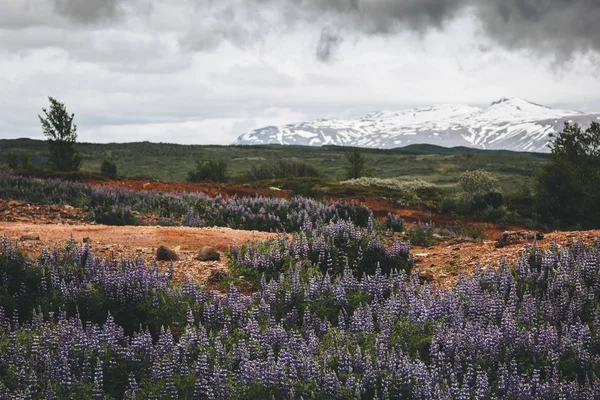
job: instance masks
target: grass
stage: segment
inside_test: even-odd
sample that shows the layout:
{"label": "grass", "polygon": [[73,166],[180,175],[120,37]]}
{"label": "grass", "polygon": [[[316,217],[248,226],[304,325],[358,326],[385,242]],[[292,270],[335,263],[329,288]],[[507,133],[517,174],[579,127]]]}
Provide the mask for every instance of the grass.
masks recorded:
{"label": "grass", "polygon": [[[76,145],[83,157],[82,172],[99,173],[102,160],[107,159],[116,161],[118,175],[125,177],[140,177],[182,182],[197,159],[227,161],[229,174],[239,178],[252,167],[283,160],[298,161],[314,166],[331,180],[343,179],[346,156],[350,148],[330,146],[314,147],[270,145],[254,146],[183,145],[160,143],[139,142],[102,144],[80,143]],[[534,171],[548,159],[546,154],[474,149],[459,147],[450,149],[431,145],[413,145],[402,148],[388,150],[370,149],[361,150],[374,177],[385,178],[422,179],[442,187],[453,187],[464,170],[485,169],[494,175],[505,192],[514,191],[516,187],[529,186],[534,182]],[[0,143],[0,164],[6,164],[8,153],[27,154],[35,168],[44,168],[48,153],[45,141],[28,139],[2,139]]]}

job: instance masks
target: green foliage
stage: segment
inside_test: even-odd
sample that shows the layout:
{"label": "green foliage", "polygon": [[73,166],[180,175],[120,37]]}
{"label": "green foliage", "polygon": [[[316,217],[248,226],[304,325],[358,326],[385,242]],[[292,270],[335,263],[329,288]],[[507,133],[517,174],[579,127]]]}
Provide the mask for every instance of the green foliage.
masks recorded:
{"label": "green foliage", "polygon": [[422,360],[429,360],[429,352],[431,344],[436,328],[431,322],[423,322],[425,323],[410,321],[406,317],[405,319],[398,321],[394,326],[391,336],[391,346],[400,346],[404,351],[412,356],[417,356]]}
{"label": "green foliage", "polygon": [[112,179],[116,179],[117,175],[117,167],[115,162],[110,160],[105,159],[101,165],[100,170],[101,175],[106,178]]}
{"label": "green foliage", "polygon": [[74,114],[69,115],[64,104],[49,96],[50,105],[50,109],[42,108],[45,117],[37,115],[42,125],[44,135],[48,138],[48,143],[50,155],[49,160],[51,167],[59,171],[79,171],[82,158],[75,147],[77,136],[77,127],[73,122]]}
{"label": "green foliage", "polygon": [[274,163],[265,163],[259,166],[252,166],[250,170],[244,176],[245,181],[253,181],[273,179],[303,178],[306,177],[321,177],[322,175],[317,168],[302,162],[287,160],[279,160]]}
{"label": "green foliage", "polygon": [[413,224],[406,232],[406,237],[411,244],[412,245],[427,247],[432,245],[436,243],[436,240],[434,236],[435,230],[433,223],[426,223],[418,222],[417,224]]}
{"label": "green foliage", "polygon": [[369,173],[366,167],[365,159],[360,149],[356,147],[346,155],[346,161],[347,163],[345,168],[346,172],[346,179],[357,179],[368,174]]}
{"label": "green foliage", "polygon": [[[350,149],[332,146],[316,147],[270,145],[244,146],[188,145],[161,143],[138,142],[133,143],[109,143],[105,144],[77,143],[77,147],[85,161],[81,170],[97,173],[104,159],[118,160],[118,172],[120,176],[132,178],[136,176],[162,180],[185,181],[188,172],[196,159],[209,160],[226,160],[229,176],[243,176],[251,167],[286,160],[299,160],[313,167],[330,179],[345,177],[345,158]],[[374,176],[382,178],[423,179],[444,189],[454,186],[463,172],[468,169],[485,169],[496,177],[504,193],[524,185],[532,187],[535,180],[534,171],[549,159],[549,154],[455,148],[449,149],[436,146],[413,146],[394,149],[361,149]],[[6,164],[7,152],[28,153],[34,168],[43,168],[47,152],[47,142],[28,139],[0,139],[0,164]],[[426,199],[420,194],[421,201]]]}
{"label": "green foliage", "polygon": [[19,159],[17,154],[12,152],[11,152],[7,154],[7,166],[12,169],[17,169],[19,166]]}
{"label": "green foliage", "polygon": [[228,182],[227,167],[228,167],[226,162],[222,160],[210,160],[206,161],[198,160],[196,162],[195,169],[188,172],[187,181],[192,182]]}
{"label": "green foliage", "polygon": [[461,190],[467,194],[472,195],[479,193],[488,193],[493,191],[498,192],[497,181],[490,173],[484,170],[474,170],[472,171],[467,171],[462,174],[461,175],[458,183]]}
{"label": "green foliage", "polygon": [[90,208],[89,219],[100,224],[118,226],[139,225],[140,220],[129,208],[125,207],[98,205],[98,206]]}
{"label": "green foliage", "polygon": [[9,152],[7,156],[6,162],[8,167],[14,170],[18,169],[27,170],[31,170],[33,167],[31,163],[30,158],[26,153],[19,153]]}
{"label": "green foliage", "polygon": [[578,124],[571,125],[566,122],[563,131],[554,136],[554,141],[550,146],[552,155],[549,162],[542,168],[537,177],[537,205],[538,211],[544,221],[554,226],[564,225],[571,227],[578,225],[585,228],[600,227],[600,214],[597,209],[600,202],[600,124],[593,122],[584,132]]}

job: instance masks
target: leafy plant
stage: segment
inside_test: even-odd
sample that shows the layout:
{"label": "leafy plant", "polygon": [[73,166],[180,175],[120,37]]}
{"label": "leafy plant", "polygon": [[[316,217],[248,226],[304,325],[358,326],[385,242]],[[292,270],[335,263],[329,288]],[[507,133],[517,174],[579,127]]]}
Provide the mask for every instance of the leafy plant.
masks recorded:
{"label": "leafy plant", "polygon": [[187,181],[194,182],[227,182],[229,178],[227,174],[227,163],[222,160],[209,160],[207,161],[197,160],[194,169],[188,172]]}
{"label": "leafy plant", "polygon": [[115,162],[110,160],[105,159],[102,163],[100,168],[100,172],[103,177],[111,179],[116,179],[117,177],[117,166]]}

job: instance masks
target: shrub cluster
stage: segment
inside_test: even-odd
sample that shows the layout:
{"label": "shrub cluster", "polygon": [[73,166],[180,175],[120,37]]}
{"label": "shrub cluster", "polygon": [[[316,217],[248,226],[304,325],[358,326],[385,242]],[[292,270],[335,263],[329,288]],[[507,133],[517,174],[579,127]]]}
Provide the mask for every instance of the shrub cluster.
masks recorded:
{"label": "shrub cluster", "polygon": [[245,181],[252,181],[295,178],[312,177],[321,177],[322,175],[317,168],[308,164],[300,162],[288,160],[280,160],[274,163],[268,163],[258,166],[253,166],[245,175]]}
{"label": "shrub cluster", "polygon": [[197,160],[194,169],[188,172],[187,181],[194,182],[226,182],[230,179],[227,173],[227,162],[220,160],[209,160],[207,161]]}
{"label": "shrub cluster", "polygon": [[111,179],[116,179],[117,177],[117,167],[115,162],[110,160],[105,159],[102,163],[100,169],[101,176]]}

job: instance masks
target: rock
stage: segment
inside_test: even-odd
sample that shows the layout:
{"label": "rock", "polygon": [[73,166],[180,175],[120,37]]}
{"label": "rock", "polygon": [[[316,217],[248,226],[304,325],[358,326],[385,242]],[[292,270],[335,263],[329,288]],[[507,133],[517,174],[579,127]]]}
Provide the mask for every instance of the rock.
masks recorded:
{"label": "rock", "polygon": [[175,251],[163,245],[160,245],[156,252],[156,256],[157,260],[162,261],[169,261],[178,260],[179,258]]}
{"label": "rock", "polygon": [[529,240],[539,240],[544,238],[544,236],[541,232],[521,231],[505,231],[501,233],[497,240],[496,247],[503,247],[508,245],[517,244],[522,244]]}
{"label": "rock", "polygon": [[91,243],[91,238],[89,237],[84,237],[82,241],[84,242],[82,243]]}
{"label": "rock", "polygon": [[432,272],[430,271],[422,271],[419,273],[419,277],[420,283],[429,283],[434,281],[434,276]]}
{"label": "rock", "polygon": [[209,284],[217,284],[223,282],[227,277],[227,273],[225,270],[221,269],[217,269],[217,270],[212,271],[210,275],[207,280],[208,285]]}
{"label": "rock", "polygon": [[29,235],[22,235],[20,239],[22,241],[36,241],[40,240],[40,238],[39,236]]}
{"label": "rock", "polygon": [[212,247],[208,246],[203,246],[197,253],[195,258],[200,261],[218,261],[220,260],[220,256],[219,252]]}

